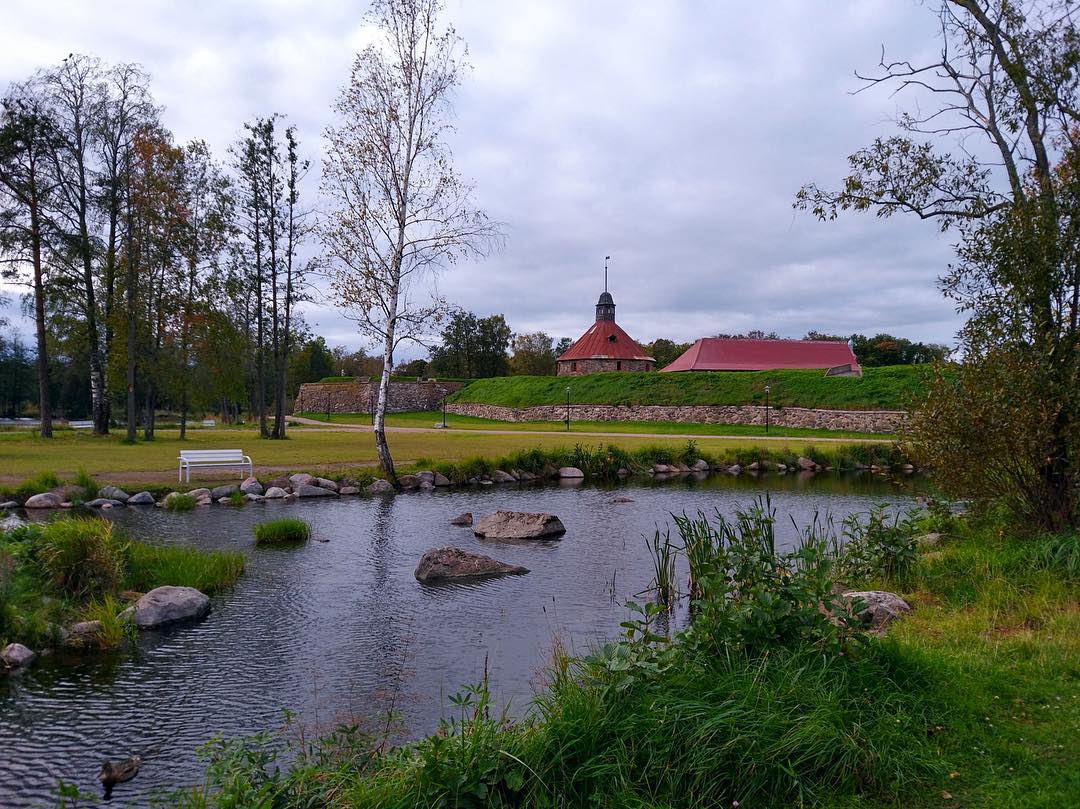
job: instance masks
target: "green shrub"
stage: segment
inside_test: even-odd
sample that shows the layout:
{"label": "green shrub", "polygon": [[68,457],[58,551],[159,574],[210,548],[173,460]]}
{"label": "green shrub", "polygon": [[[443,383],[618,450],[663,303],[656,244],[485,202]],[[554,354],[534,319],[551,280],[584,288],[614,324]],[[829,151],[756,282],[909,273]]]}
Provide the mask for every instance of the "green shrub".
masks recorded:
{"label": "green shrub", "polygon": [[98,497],[99,493],[99,485],[95,479],[87,473],[85,469],[80,469],[73,481],[74,485],[82,488],[84,500],[92,500]]}
{"label": "green shrub", "polygon": [[122,606],[113,595],[107,594],[99,601],[93,598],[85,609],[84,620],[91,621],[100,621],[101,625],[97,638],[99,644],[104,648],[115,648],[126,640],[133,640],[135,635],[135,628],[132,622],[126,618],[121,618]]}
{"label": "green shrub", "polygon": [[911,570],[917,559],[917,538],[910,517],[897,513],[891,519],[885,506],[875,506],[864,516],[853,513],[844,519],[842,528],[844,547],[840,559],[840,575],[847,580],[866,580],[882,578],[891,582],[905,578]]}
{"label": "green shrub", "polygon": [[234,585],[244,569],[244,557],[242,553],[230,551],[206,551],[191,547],[155,545],[139,542],[132,542],[129,549],[129,560],[125,586],[130,589],[144,592],[163,585],[188,586],[209,594]]}
{"label": "green shrub", "polygon": [[129,545],[118,533],[111,522],[98,518],[67,518],[49,523],[43,530],[33,550],[34,558],[52,585],[66,595],[77,598],[96,597],[115,592],[122,580]]}
{"label": "green shrub", "polygon": [[43,472],[19,485],[15,490],[16,497],[23,500],[33,495],[54,489],[60,486],[61,482],[57,476],[51,472]]}
{"label": "green shrub", "polygon": [[309,524],[299,518],[281,518],[260,523],[254,526],[254,533],[257,544],[271,544],[307,541],[311,536],[311,528]]}
{"label": "green shrub", "polygon": [[166,497],[165,504],[165,508],[170,511],[177,512],[183,512],[193,510],[196,505],[196,498],[187,494],[174,493]]}

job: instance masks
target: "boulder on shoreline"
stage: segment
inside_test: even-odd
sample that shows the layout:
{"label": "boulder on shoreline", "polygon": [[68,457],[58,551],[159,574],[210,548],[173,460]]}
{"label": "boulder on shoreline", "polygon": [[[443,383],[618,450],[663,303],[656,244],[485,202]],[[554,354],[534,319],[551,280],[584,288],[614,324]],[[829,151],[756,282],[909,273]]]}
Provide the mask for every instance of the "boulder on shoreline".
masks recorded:
{"label": "boulder on shoreline", "polygon": [[339,488],[338,484],[334,481],[323,477],[316,477],[313,485],[317,486],[320,488],[328,490],[332,492],[338,492]]}
{"label": "boulder on shoreline", "polygon": [[545,513],[519,512],[499,510],[481,517],[474,527],[474,534],[479,537],[490,539],[552,539],[560,537],[566,532],[565,526],[557,516]]}
{"label": "boulder on shoreline", "polygon": [[856,614],[860,621],[869,628],[876,630],[881,630],[897,619],[912,611],[911,607],[901,598],[896,594],[884,591],[847,591],[841,595],[850,602],[862,601],[864,605]]}
{"label": "boulder on shoreline", "polygon": [[585,476],[583,472],[579,468],[566,466],[568,467],[563,467],[558,470],[558,477],[561,479],[583,479]]}
{"label": "boulder on shoreline", "polygon": [[100,646],[100,635],[102,628],[102,623],[98,620],[77,622],[67,629],[64,638],[64,645],[80,648]]}
{"label": "boulder on shoreline", "polygon": [[521,575],[530,572],[526,567],[504,563],[484,555],[471,553],[455,547],[448,546],[427,551],[420,560],[414,574],[415,578],[422,583],[442,581],[481,578],[506,575]]}
{"label": "boulder on shoreline", "polygon": [[437,487],[448,487],[452,485],[450,480],[445,476],[439,472],[435,472],[433,478],[433,484]]}
{"label": "boulder on shoreline", "polygon": [[341,487],[338,493],[341,495],[356,495],[361,493],[361,489],[356,486],[347,485]]}
{"label": "boulder on shoreline", "polygon": [[126,503],[130,499],[130,495],[120,488],[110,485],[106,485],[98,490],[99,497]]}
{"label": "boulder on shoreline", "polygon": [[239,490],[246,494],[255,494],[260,495],[264,494],[264,488],[257,478],[251,476],[243,480],[239,486]]}
{"label": "boulder on shoreline", "polygon": [[290,476],[289,479],[291,486],[294,490],[299,488],[302,485],[312,485],[315,479],[314,476],[306,473],[298,473]]}
{"label": "boulder on shoreline", "polygon": [[264,499],[281,499],[286,497],[288,493],[285,489],[275,486],[271,486],[266,491],[264,495]]}
{"label": "boulder on shoreline", "polygon": [[501,469],[496,469],[492,474],[493,481],[498,484],[515,483],[517,482],[517,478]]}
{"label": "boulder on shoreline", "polygon": [[223,498],[227,498],[236,492],[240,491],[239,486],[235,484],[226,484],[218,486],[211,490],[210,496],[213,500],[218,501]]}
{"label": "boulder on shoreline", "polygon": [[154,589],[143,595],[133,606],[124,611],[129,614],[134,624],[141,629],[156,628],[180,621],[204,618],[210,611],[212,606],[209,597],[194,588],[166,585]]}
{"label": "boulder on shoreline", "polygon": [[155,501],[152,495],[147,491],[143,491],[131,496],[126,500],[126,505],[154,505]]}
{"label": "boulder on shoreline", "polygon": [[31,649],[19,643],[10,643],[0,651],[0,663],[9,668],[19,668],[27,665],[33,660],[36,655]]}
{"label": "boulder on shoreline", "polygon": [[297,485],[296,494],[301,498],[336,496],[338,492],[317,486],[308,484]]}
{"label": "boulder on shoreline", "polygon": [[394,486],[384,479],[375,479],[370,485],[366,487],[365,492],[368,494],[385,494],[394,492]]}
{"label": "boulder on shoreline", "polygon": [[464,512],[450,520],[450,524],[456,526],[473,526],[473,514],[470,512]]}
{"label": "boulder on shoreline", "polygon": [[86,506],[90,508],[104,508],[122,506],[126,504],[122,501],[104,497],[98,497],[84,504]]}
{"label": "boulder on shoreline", "polygon": [[60,495],[52,492],[44,492],[32,496],[25,501],[24,507],[28,509],[44,509],[59,508],[63,501]]}

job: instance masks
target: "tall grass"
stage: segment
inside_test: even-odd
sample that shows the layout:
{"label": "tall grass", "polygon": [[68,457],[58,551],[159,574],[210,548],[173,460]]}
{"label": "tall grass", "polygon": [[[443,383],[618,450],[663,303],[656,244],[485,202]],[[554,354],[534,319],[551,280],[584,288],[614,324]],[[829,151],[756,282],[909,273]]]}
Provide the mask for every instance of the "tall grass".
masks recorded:
{"label": "tall grass", "polygon": [[208,594],[233,586],[244,570],[244,557],[242,553],[231,551],[209,551],[183,546],[169,546],[135,542],[130,547],[128,568],[125,583],[128,588],[137,591],[146,591],[162,585],[168,585],[192,587]]}
{"label": "tall grass", "polygon": [[122,604],[111,594],[106,594],[102,599],[91,599],[85,610],[85,620],[92,621],[99,621],[101,625],[97,638],[98,644],[104,648],[114,648],[120,646],[124,641],[134,639],[136,629],[131,621],[121,616],[122,610]]}
{"label": "tall grass", "polygon": [[84,468],[80,468],[72,482],[83,490],[83,495],[86,500],[92,500],[98,497],[99,493],[99,484]]}
{"label": "tall grass", "polygon": [[113,523],[99,518],[71,518],[51,522],[45,526],[33,550],[33,557],[49,581],[62,593],[73,598],[89,598],[98,594],[115,592],[122,579],[130,546],[114,529]]}
{"label": "tall grass", "polygon": [[21,500],[24,500],[33,495],[54,489],[60,486],[61,482],[57,476],[51,472],[43,472],[25,481],[16,488],[14,492],[15,496]]}
{"label": "tall grass", "polygon": [[164,506],[167,510],[175,512],[181,512],[193,510],[196,505],[196,500],[194,496],[186,494],[172,493],[166,497]]}
{"label": "tall grass", "polygon": [[311,538],[311,528],[308,523],[298,518],[280,518],[256,524],[253,528],[256,544],[271,544],[303,542]]}

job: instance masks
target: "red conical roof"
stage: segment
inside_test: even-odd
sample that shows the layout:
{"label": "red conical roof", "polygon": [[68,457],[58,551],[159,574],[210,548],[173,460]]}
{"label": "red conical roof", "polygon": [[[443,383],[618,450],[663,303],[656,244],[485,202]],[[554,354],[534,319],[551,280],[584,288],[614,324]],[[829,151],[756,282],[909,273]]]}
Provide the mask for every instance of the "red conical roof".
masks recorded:
{"label": "red conical roof", "polygon": [[558,358],[559,361],[599,359],[653,361],[639,345],[619,326],[612,320],[597,320],[577,341]]}

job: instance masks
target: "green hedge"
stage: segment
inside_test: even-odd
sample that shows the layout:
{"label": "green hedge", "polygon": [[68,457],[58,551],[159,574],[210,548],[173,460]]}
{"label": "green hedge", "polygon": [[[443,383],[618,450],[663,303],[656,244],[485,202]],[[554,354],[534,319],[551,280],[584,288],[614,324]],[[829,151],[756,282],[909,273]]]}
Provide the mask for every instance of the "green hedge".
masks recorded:
{"label": "green hedge", "polygon": [[864,369],[863,377],[827,377],[819,370],[788,370],[753,372],[697,372],[675,373],[639,372],[608,373],[568,377],[540,377],[520,376],[480,379],[448,398],[449,402],[476,403],[512,407],[565,404],[568,386],[572,403],[583,404],[692,406],[764,404],[766,384],[771,387],[770,402],[777,407],[792,406],[834,409],[904,409],[913,395],[922,388],[926,366],[890,366]]}

